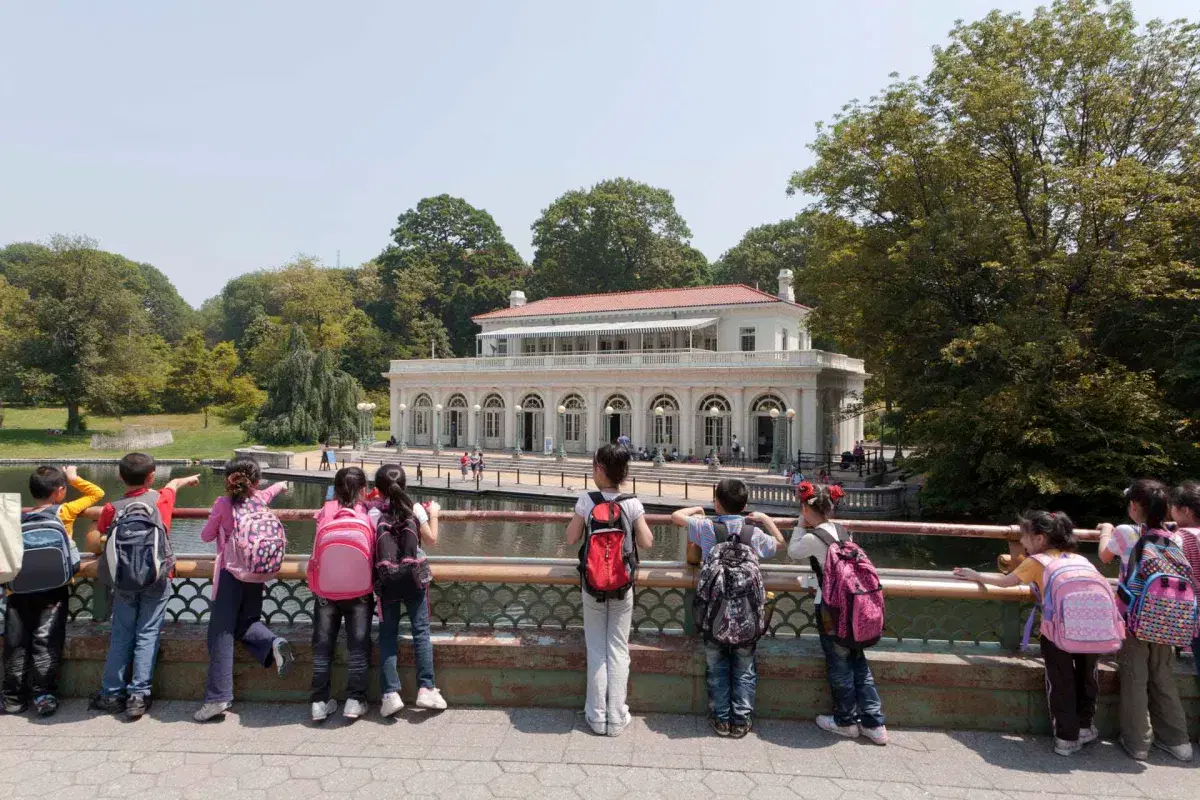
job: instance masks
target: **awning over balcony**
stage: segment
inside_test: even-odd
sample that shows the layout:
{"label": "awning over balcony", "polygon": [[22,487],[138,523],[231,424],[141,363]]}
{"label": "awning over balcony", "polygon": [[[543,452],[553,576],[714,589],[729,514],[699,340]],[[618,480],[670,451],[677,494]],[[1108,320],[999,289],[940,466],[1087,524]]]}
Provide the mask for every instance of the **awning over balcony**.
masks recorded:
{"label": "awning over balcony", "polygon": [[509,327],[486,332],[478,335],[481,339],[492,338],[568,337],[598,334],[631,333],[652,333],[678,331],[692,331],[715,325],[718,321],[716,317],[697,319],[663,320],[636,322],[595,323],[564,325]]}

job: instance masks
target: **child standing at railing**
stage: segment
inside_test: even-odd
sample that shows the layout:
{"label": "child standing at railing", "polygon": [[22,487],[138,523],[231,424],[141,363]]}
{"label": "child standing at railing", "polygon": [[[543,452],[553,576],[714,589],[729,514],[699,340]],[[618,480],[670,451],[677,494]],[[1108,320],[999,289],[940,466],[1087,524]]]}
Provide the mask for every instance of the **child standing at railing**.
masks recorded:
{"label": "child standing at railing", "polygon": [[[397,670],[398,628],[402,614],[407,613],[410,620],[419,688],[415,703],[417,707],[430,710],[444,710],[448,705],[435,684],[428,593],[430,575],[421,546],[433,546],[438,539],[438,520],[440,509],[437,503],[414,504],[406,490],[406,475],[401,465],[387,464],[380,467],[375,476],[375,483],[382,502],[368,513],[377,530],[377,549],[375,588],[380,603],[381,715],[387,718],[404,708],[400,695],[401,683]],[[394,545],[392,555],[384,566],[384,554],[388,544]]]}
{"label": "child standing at railing", "polygon": [[217,550],[207,640],[210,660],[203,704],[192,717],[197,721],[204,722],[224,714],[233,703],[234,642],[239,640],[265,669],[275,665],[280,678],[290,673],[294,659],[291,646],[286,640],[275,635],[262,621],[263,583],[242,581],[228,570],[226,554],[237,527],[247,515],[264,510],[289,487],[286,482],[278,482],[260,491],[261,471],[259,464],[253,459],[239,458],[226,465],[226,495],[215,500],[201,535],[202,542],[216,542]]}
{"label": "child standing at railing", "polygon": [[621,493],[620,486],[627,477],[630,451],[624,447],[605,444],[598,449],[594,459],[593,478],[599,491],[581,494],[576,504],[574,515],[567,528],[567,545],[583,542],[580,552],[580,565],[588,676],[585,715],[591,730],[598,735],[619,736],[631,719],[626,701],[630,659],[628,641],[634,604],[634,582],[638,562],[637,549],[653,546],[653,534],[644,518],[644,506],[635,496]]}
{"label": "child standing at railing", "polygon": [[1028,512],[1020,518],[1021,543],[1028,555],[1012,573],[994,577],[981,574],[970,568],[955,568],[954,573],[959,578],[1001,588],[1032,584],[1042,604],[1042,626],[1040,645],[1046,673],[1045,686],[1053,731],[1055,753],[1068,757],[1099,738],[1094,720],[1099,692],[1098,675],[1099,654],[1119,650],[1124,631],[1110,587],[1092,564],[1074,553],[1077,546],[1072,522],[1064,513]]}

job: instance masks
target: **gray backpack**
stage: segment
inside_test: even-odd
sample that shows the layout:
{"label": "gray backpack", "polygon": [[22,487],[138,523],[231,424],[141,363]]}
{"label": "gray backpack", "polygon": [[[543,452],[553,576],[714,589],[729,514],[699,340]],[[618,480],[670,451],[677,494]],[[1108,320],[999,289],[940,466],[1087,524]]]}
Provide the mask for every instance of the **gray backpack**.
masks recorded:
{"label": "gray backpack", "polygon": [[730,647],[745,647],[753,644],[765,634],[767,622],[765,587],[763,583],[757,554],[750,543],[756,528],[748,523],[743,525],[738,533],[732,535],[723,523],[714,520],[713,525],[717,543],[710,551],[701,568],[693,608],[693,619],[706,640]]}
{"label": "gray backpack", "polygon": [[100,558],[99,575],[102,582],[115,589],[134,592],[148,589],[166,580],[174,564],[174,559],[166,529],[157,507],[159,493],[152,490],[141,495],[123,498],[113,503],[114,517],[108,529],[107,540]]}

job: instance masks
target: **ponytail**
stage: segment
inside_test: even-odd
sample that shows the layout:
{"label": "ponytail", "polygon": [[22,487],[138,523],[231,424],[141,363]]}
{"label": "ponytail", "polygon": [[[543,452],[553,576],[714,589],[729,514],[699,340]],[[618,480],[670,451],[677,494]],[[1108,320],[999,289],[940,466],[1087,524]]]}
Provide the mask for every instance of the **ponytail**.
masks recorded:
{"label": "ponytail", "polygon": [[414,505],[406,490],[406,475],[403,467],[397,464],[388,464],[380,467],[375,476],[376,487],[383,496],[387,498],[388,506],[385,517],[393,528],[403,526],[413,517]]}
{"label": "ponytail", "polygon": [[226,493],[234,503],[241,503],[248,499],[256,489],[261,479],[261,469],[257,461],[247,458],[240,458],[229,461],[225,466],[226,476],[225,483]]}

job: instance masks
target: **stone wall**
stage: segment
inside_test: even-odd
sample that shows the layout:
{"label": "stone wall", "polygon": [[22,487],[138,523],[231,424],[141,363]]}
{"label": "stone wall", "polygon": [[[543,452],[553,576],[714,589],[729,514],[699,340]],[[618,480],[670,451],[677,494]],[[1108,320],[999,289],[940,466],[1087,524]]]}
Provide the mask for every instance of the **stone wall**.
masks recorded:
{"label": "stone wall", "polygon": [[270,451],[262,446],[250,446],[252,447],[234,449],[234,458],[250,458],[255,460],[263,467],[286,469],[291,468],[294,453],[290,451]]}

